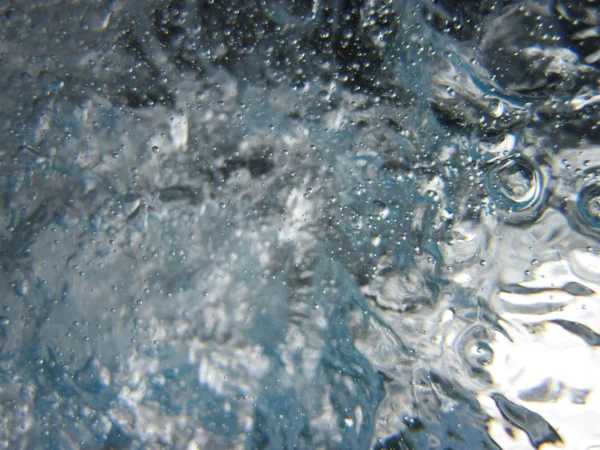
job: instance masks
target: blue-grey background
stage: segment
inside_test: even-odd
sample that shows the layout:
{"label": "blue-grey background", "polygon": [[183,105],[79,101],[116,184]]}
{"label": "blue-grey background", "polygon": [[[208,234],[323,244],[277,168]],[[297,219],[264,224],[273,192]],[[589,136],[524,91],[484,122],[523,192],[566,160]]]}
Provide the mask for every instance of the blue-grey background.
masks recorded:
{"label": "blue-grey background", "polygon": [[426,449],[505,448],[592,448],[599,444],[599,335],[600,137],[599,6],[597,1],[320,0],[0,1],[0,396],[0,447],[14,449]]}

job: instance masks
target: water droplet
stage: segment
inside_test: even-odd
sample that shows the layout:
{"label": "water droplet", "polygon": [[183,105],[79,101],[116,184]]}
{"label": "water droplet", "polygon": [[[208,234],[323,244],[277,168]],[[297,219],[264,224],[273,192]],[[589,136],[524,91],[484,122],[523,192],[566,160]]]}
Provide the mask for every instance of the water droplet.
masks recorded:
{"label": "water droplet", "polygon": [[158,146],[153,146],[152,148],[152,152],[156,154],[159,153],[160,149]]}
{"label": "water droplet", "polygon": [[227,206],[225,204],[224,202],[220,202],[219,205],[220,208],[223,209]]}

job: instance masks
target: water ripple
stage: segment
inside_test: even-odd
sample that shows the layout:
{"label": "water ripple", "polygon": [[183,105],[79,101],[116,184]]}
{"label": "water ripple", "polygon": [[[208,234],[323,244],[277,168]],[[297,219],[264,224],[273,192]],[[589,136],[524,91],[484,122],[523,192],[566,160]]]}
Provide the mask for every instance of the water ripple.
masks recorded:
{"label": "water ripple", "polygon": [[546,189],[546,178],[544,173],[533,160],[523,157],[507,157],[494,162],[486,172],[485,183],[487,193],[496,205],[510,214],[503,216],[506,221],[513,224],[532,223],[542,214],[545,205]]}
{"label": "water ripple", "polygon": [[1,4],[0,191],[0,448],[245,449],[487,448],[546,447],[588,448],[600,442],[600,295],[599,70],[597,2],[406,0],[176,0],[97,2],[35,0]]}

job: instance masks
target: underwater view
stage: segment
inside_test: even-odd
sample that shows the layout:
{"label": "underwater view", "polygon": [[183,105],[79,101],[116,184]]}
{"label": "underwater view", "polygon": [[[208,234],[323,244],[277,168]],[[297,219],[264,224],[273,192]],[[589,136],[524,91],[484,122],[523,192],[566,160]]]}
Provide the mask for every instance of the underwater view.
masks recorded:
{"label": "underwater view", "polygon": [[0,448],[69,450],[198,449],[219,450],[600,449],[600,0],[0,0]]}

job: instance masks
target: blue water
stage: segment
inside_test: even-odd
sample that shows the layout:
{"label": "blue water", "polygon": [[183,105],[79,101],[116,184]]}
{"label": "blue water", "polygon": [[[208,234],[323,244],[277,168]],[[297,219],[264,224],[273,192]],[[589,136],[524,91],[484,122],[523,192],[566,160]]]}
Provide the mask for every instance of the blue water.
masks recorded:
{"label": "blue water", "polygon": [[318,0],[18,2],[0,1],[1,32],[0,179],[0,448],[21,449],[357,449],[572,448],[600,445],[596,428],[600,333],[600,262],[599,5],[593,1]]}

